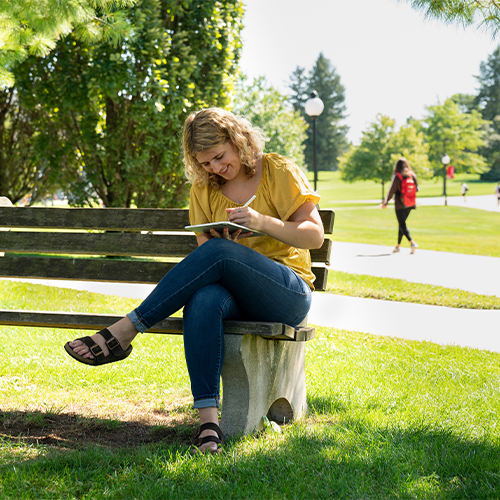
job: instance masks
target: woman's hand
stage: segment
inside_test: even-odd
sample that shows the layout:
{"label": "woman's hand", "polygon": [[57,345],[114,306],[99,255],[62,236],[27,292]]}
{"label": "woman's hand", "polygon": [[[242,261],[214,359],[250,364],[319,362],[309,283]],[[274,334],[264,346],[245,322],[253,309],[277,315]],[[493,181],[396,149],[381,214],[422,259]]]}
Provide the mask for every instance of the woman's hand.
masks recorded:
{"label": "woman's hand", "polygon": [[233,233],[229,233],[229,229],[225,227],[222,233],[221,233],[212,228],[210,231],[210,235],[207,235],[208,239],[217,238],[221,238],[237,242],[241,239],[249,236],[252,233],[246,233],[241,236],[241,230],[234,231]]}
{"label": "woman's hand", "polygon": [[380,208],[382,209],[386,209],[387,207],[387,203],[383,202],[380,204]]}
{"label": "woman's hand", "polygon": [[[256,230],[260,230],[261,220],[262,215],[249,207],[239,207],[235,208],[227,208],[226,211],[228,214],[228,220],[233,223],[251,228]],[[241,239],[249,236],[253,233],[244,233],[238,238]]]}

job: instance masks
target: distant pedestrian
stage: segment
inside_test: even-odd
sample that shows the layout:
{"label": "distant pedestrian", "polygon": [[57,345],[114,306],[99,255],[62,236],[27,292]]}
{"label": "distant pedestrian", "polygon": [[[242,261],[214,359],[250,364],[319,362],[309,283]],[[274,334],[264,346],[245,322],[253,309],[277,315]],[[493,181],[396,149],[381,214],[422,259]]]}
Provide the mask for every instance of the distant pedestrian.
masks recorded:
{"label": "distant pedestrian", "polygon": [[461,191],[464,201],[465,203],[466,201],[466,194],[469,189],[468,185],[465,183],[464,182],[461,186]]}
{"label": "distant pedestrian", "polygon": [[500,206],[500,180],[495,188],[495,192],[497,199],[497,206]]}
{"label": "distant pedestrian", "polygon": [[411,244],[411,254],[414,254],[419,245],[411,238],[409,230],[406,225],[406,221],[412,209],[416,209],[416,194],[418,187],[416,176],[410,167],[408,161],[404,158],[400,158],[396,163],[394,168],[392,182],[387,195],[381,206],[384,210],[394,195],[395,199],[395,210],[398,223],[398,242],[396,247],[394,248],[393,253],[400,252],[400,246],[404,235]]}

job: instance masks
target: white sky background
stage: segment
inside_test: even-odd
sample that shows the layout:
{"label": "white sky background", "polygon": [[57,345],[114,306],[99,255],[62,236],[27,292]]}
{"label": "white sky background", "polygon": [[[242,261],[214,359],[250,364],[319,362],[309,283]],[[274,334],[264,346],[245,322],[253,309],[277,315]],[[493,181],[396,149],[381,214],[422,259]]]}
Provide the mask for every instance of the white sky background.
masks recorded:
{"label": "white sky background", "polygon": [[262,75],[283,93],[288,93],[287,81],[298,65],[310,70],[321,51],[333,63],[346,90],[347,124],[350,128],[348,138],[358,145],[363,130],[374,120],[377,113],[382,113],[396,120],[398,126],[404,124],[409,116],[420,119],[425,112],[425,106],[433,105],[457,93],[476,93],[480,62],[486,60],[500,42],[499,38],[493,40],[490,34],[473,27],[465,28],[445,25],[442,21],[424,20],[423,14],[410,8],[409,3],[392,0],[245,0],[246,10],[242,35],[244,43],[240,65],[243,72],[251,77]]}

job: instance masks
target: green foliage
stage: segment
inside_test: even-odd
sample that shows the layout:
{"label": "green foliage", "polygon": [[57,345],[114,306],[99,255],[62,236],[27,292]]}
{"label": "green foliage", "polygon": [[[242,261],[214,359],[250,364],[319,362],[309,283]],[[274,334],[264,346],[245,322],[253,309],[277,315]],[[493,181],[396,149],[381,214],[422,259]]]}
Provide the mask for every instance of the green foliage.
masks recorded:
{"label": "green foliage", "polygon": [[8,197],[13,203],[18,203],[25,195],[30,194],[30,204],[39,201],[56,188],[50,180],[50,167],[47,162],[37,157],[37,142],[40,136],[40,131],[50,126],[43,111],[37,108],[28,109],[19,102],[19,97],[14,88],[10,87],[0,91],[0,195]]}
{"label": "green foliage", "polygon": [[189,112],[210,105],[224,106],[228,104],[232,81],[241,48],[239,35],[243,10],[240,0],[207,0],[203,2],[188,0],[180,3],[175,0],[142,0],[126,12],[127,22],[134,26],[133,33],[116,45],[108,41],[88,44],[70,35],[58,42],[55,49],[45,58],[30,58],[16,69],[16,87],[22,101],[28,108],[41,108],[50,119],[52,129],[44,131],[38,142],[53,173],[69,194],[73,205],[90,205],[100,200],[108,207],[173,207],[185,205],[187,194],[180,151],[180,135],[184,121]]}
{"label": "green foliage", "polygon": [[30,55],[42,57],[48,55],[51,50],[55,48],[57,40],[74,30],[76,35],[82,40],[89,41],[107,40],[116,43],[130,32],[132,26],[125,17],[123,12],[116,9],[128,7],[134,4],[136,0],[68,0],[64,2],[57,0],[40,0],[28,2],[24,0],[10,0],[0,2],[0,88],[14,85],[13,68]]}
{"label": "green foliage", "polygon": [[500,181],[500,45],[494,51],[488,58],[486,62],[482,62],[480,66],[480,73],[477,79],[480,85],[478,94],[475,100],[479,103],[481,113],[484,119],[489,120],[491,123],[489,128],[485,135],[485,145],[480,149],[480,153],[486,158],[490,167],[489,171],[482,174],[482,179],[496,181]]}
{"label": "green foliage", "polygon": [[296,110],[300,111],[309,125],[305,152],[307,165],[312,168],[314,151],[313,144],[313,133],[312,120],[305,112],[305,103],[312,91],[316,90],[324,105],[324,111],[316,120],[317,164],[318,170],[336,170],[338,166],[338,158],[347,150],[347,142],[346,135],[349,127],[341,124],[345,117],[345,90],[340,78],[330,60],[321,53],[307,76],[304,68],[297,67],[290,77],[289,87],[292,92],[290,100]]}
{"label": "green foliage", "polygon": [[423,135],[417,132],[413,125],[404,125],[399,130],[395,130],[395,121],[386,116],[379,114],[374,122],[363,133],[361,142],[359,146],[351,146],[349,150],[340,160],[341,179],[347,182],[352,182],[360,180],[372,180],[382,183],[382,199],[384,199],[384,185],[392,179],[394,165],[398,158],[404,156],[408,160],[410,165],[417,175],[425,176],[429,170],[429,163],[427,157],[428,146],[423,143]]}
{"label": "green foliage", "polygon": [[429,147],[429,159],[434,169],[435,175],[443,175],[444,171],[441,159],[446,154],[450,157],[451,163],[455,168],[456,172],[473,172],[480,173],[486,170],[486,160],[480,155],[474,152],[484,144],[483,136],[488,124],[477,110],[472,109],[470,113],[463,112],[453,98],[449,98],[442,104],[427,107],[427,114],[420,122],[420,127],[424,134],[425,140]]}
{"label": "green foliage", "polygon": [[500,6],[496,0],[406,0],[413,8],[424,12],[427,17],[442,20],[449,24],[457,24],[463,26],[476,26],[480,29],[490,30],[494,37],[498,32],[500,28]]}
{"label": "green foliage", "polygon": [[267,140],[265,150],[283,155],[293,160],[300,166],[305,166],[304,150],[305,146],[307,124],[299,112],[294,110],[288,101],[288,97],[282,94],[272,86],[267,83],[264,77],[255,78],[252,82],[248,82],[244,75],[237,82],[235,95],[233,101],[233,112],[246,117],[252,124],[261,128]]}

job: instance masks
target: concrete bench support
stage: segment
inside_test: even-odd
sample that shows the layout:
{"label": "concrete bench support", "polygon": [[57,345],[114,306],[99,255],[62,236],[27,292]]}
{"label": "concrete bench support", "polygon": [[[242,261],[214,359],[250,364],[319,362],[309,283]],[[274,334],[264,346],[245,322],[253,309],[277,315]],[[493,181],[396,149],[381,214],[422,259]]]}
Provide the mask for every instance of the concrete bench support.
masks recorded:
{"label": "concrete bench support", "polygon": [[280,423],[298,419],[307,412],[305,377],[305,342],[294,342],[271,340],[256,336],[225,335],[225,357],[222,373],[223,398],[222,403],[221,428],[228,437],[241,433],[246,434],[263,427],[262,418],[266,414],[269,419]]}

